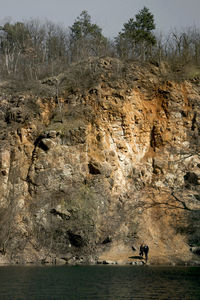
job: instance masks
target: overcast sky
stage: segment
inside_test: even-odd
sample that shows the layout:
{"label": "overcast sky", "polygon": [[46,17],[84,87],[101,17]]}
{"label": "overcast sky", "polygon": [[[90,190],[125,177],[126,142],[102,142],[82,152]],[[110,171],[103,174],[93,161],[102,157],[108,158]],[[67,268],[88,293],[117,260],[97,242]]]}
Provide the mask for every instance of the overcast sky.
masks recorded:
{"label": "overcast sky", "polygon": [[124,23],[128,21],[132,17],[144,6],[147,6],[154,15],[156,24],[157,30],[167,32],[176,26],[177,29],[195,25],[200,28],[200,0],[0,0],[0,23],[3,23],[11,18],[12,21],[22,21],[31,18],[36,18],[47,19],[67,26],[71,26],[76,18],[80,14],[82,10],[87,10],[90,15],[91,15],[93,23],[97,23],[103,30],[104,35],[111,38],[117,35]]}

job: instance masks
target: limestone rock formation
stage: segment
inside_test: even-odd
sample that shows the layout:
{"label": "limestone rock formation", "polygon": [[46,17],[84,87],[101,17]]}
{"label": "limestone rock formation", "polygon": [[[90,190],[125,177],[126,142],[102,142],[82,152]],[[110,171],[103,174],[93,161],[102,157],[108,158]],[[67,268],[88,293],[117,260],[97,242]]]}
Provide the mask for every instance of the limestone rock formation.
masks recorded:
{"label": "limestone rock formation", "polygon": [[[141,66],[135,63],[123,63],[115,59],[106,59],[94,59],[76,66],[72,66],[68,73],[59,75],[56,82],[60,84],[59,95],[39,96],[32,92],[8,93],[5,87],[0,86],[0,123],[1,129],[0,140],[0,262],[50,262],[59,261],[87,263],[98,261],[114,261],[119,263],[132,262],[133,246],[138,256],[139,246],[144,240],[149,246],[149,263],[180,263],[198,261],[199,255],[190,249],[200,245],[200,152],[199,146],[200,128],[200,89],[199,80],[178,82],[163,79],[159,67],[152,64]],[[48,89],[48,80],[40,84],[43,90]]]}

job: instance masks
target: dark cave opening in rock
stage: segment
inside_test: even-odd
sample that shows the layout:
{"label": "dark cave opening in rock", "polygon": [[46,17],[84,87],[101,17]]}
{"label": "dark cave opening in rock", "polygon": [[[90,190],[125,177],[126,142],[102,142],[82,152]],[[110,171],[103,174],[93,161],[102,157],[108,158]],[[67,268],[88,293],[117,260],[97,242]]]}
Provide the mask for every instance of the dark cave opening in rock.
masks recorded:
{"label": "dark cave opening in rock", "polygon": [[101,174],[100,169],[99,171],[98,167],[91,163],[88,164],[89,172],[90,174],[95,175]]}

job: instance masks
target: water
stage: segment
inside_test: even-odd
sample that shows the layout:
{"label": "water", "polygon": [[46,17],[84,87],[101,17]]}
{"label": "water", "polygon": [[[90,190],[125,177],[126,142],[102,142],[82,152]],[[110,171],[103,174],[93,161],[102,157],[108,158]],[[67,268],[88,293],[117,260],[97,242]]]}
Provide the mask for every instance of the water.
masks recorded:
{"label": "water", "polygon": [[128,299],[132,300],[137,299],[182,299],[186,299],[191,300],[196,299],[200,299],[200,267],[169,267],[131,266],[63,266],[59,267],[11,266],[6,267],[0,267],[0,300],[25,300],[41,300],[61,300],[65,299],[70,300],[87,300],[91,299],[115,300]]}

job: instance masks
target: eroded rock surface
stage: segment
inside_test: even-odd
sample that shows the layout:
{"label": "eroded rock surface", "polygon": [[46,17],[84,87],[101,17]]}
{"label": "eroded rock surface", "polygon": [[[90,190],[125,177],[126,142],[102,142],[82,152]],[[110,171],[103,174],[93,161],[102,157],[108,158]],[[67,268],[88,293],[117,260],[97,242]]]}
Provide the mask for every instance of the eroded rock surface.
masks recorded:
{"label": "eroded rock surface", "polygon": [[179,263],[197,261],[199,256],[197,252],[191,251],[191,247],[200,247],[200,152],[199,148],[200,116],[199,110],[200,98],[200,86],[198,82],[185,81],[180,83],[162,80],[159,74],[159,68],[152,65],[142,67],[135,64],[126,65],[113,59],[100,59],[89,62],[98,70],[97,77],[89,87],[74,90],[65,88],[65,82],[63,78],[61,97],[37,97],[26,94],[11,96],[2,93],[0,102],[1,118],[0,181],[0,220],[1,224],[0,243],[0,262],[54,262],[55,258],[68,262],[92,263],[96,261],[114,261],[120,263],[131,262],[134,254],[133,246],[138,256],[139,246],[144,240],[149,246],[149,263]]}

